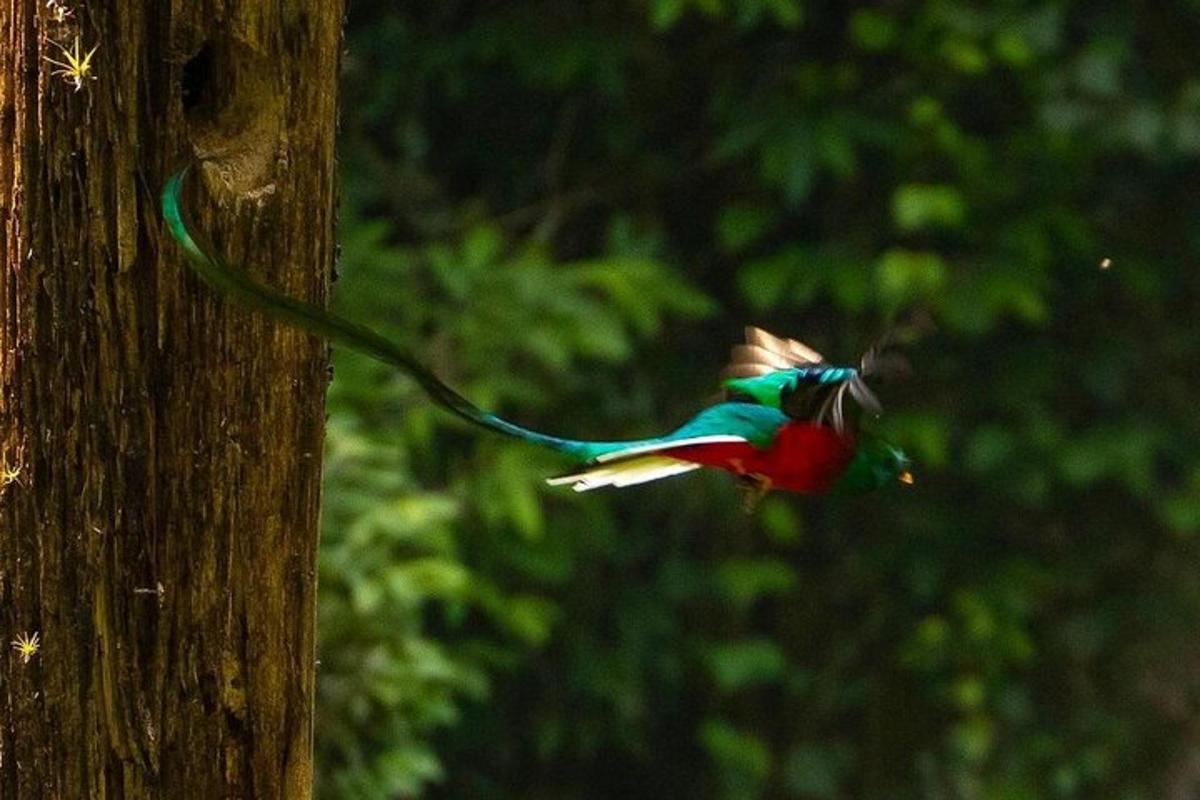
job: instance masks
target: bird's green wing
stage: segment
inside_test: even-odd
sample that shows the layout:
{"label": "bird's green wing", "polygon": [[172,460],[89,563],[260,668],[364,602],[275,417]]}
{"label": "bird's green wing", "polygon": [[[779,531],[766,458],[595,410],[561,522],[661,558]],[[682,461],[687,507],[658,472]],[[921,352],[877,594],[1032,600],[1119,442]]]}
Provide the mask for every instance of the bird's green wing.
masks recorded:
{"label": "bird's green wing", "polygon": [[[797,340],[778,337],[760,328],[749,326],[745,328],[745,343],[736,345],[731,349],[730,362],[722,372],[722,385],[726,399],[748,401],[783,410],[790,418],[823,423],[828,421],[840,431],[848,425],[843,401],[850,383],[861,384],[856,368],[828,364],[820,353]],[[877,414],[879,405],[865,385],[855,385],[852,390],[855,397]]]}
{"label": "bird's green wing", "polygon": [[725,379],[722,387],[734,396],[746,397],[760,404],[792,412],[796,418],[811,418],[811,414],[805,412],[806,408],[817,404],[808,401],[797,404],[796,393],[806,389],[812,389],[814,394],[824,394],[819,391],[838,386],[856,375],[856,369],[848,367],[836,367],[829,365],[816,365],[812,367],[796,367],[775,371],[759,376]]}

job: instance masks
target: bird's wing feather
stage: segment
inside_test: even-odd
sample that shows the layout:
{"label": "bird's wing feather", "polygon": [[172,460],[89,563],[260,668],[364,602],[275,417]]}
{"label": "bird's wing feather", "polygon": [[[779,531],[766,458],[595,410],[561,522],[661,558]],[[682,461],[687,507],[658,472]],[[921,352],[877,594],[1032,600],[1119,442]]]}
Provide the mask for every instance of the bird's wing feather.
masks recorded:
{"label": "bird's wing feather", "polygon": [[752,344],[739,344],[731,347],[730,366],[743,365],[765,366],[777,370],[789,369],[794,366],[793,360],[779,352]]}
{"label": "bird's wing feather", "polygon": [[775,336],[764,330],[753,326],[747,326],[745,330],[746,343],[777,354],[788,360],[788,366],[799,366],[811,364],[823,363],[825,359],[820,353],[795,339],[788,339]]}
{"label": "bird's wing feather", "polygon": [[775,368],[764,364],[741,363],[739,364],[731,364],[721,371],[721,377],[723,381],[731,379],[753,377],[759,377],[779,371]]}
{"label": "bird's wing feather", "polygon": [[824,363],[823,355],[797,340],[778,337],[754,326],[747,326],[744,331],[745,343],[734,345],[731,349],[729,363],[722,372],[722,379],[759,376],[796,367],[808,367]]}
{"label": "bird's wing feather", "polygon": [[845,431],[847,424],[843,401],[848,393],[869,413],[876,415],[882,412],[882,407],[874,393],[862,379],[862,375],[869,372],[882,362],[874,349],[867,354],[859,370],[829,365],[819,352],[796,340],[779,337],[757,327],[749,326],[745,329],[746,343],[732,347],[729,365],[721,372],[726,399],[747,398],[761,404],[780,408],[794,419],[813,419],[819,422],[830,421],[837,430]]}

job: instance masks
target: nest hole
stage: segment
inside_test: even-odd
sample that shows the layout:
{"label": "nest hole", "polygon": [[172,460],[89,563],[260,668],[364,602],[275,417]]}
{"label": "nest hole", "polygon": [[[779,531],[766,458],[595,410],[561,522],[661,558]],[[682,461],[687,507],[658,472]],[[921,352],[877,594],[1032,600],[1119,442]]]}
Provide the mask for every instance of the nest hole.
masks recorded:
{"label": "nest hole", "polygon": [[182,104],[185,115],[192,121],[214,105],[214,99],[212,87],[215,57],[213,46],[206,41],[197,53],[185,63],[181,77]]}

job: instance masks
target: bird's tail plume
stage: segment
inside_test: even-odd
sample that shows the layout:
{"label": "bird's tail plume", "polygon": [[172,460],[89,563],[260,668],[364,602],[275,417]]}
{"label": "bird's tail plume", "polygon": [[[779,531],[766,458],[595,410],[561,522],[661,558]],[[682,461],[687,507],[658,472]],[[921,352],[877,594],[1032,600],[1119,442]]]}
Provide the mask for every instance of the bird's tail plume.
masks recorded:
{"label": "bird's tail plume", "polygon": [[181,199],[187,168],[167,180],[162,193],[162,211],[170,233],[183,250],[193,271],[210,286],[227,297],[337,345],[346,347],[398,368],[412,377],[432,401],[448,411],[478,427],[537,444],[577,457],[582,456],[581,442],[550,436],[526,429],[479,408],[447,385],[408,352],[370,329],[313,305],[288,296],[252,280],[244,271],[232,268],[210,246],[206,246],[190,221]]}

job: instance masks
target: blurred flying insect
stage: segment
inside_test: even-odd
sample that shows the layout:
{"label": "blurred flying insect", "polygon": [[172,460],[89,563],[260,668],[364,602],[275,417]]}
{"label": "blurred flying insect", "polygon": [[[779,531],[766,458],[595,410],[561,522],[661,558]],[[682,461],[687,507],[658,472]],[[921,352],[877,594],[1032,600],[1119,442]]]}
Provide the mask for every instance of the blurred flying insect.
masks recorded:
{"label": "blurred flying insect", "polygon": [[96,44],[86,55],[82,55],[80,40],[76,35],[72,48],[68,49],[61,44],[52,40],[52,44],[59,49],[65,61],[60,61],[46,56],[45,61],[58,68],[52,71],[52,76],[61,77],[70,85],[74,85],[76,93],[82,88],[85,79],[90,78],[94,80],[96,76],[91,73],[92,59],[100,44]]}

